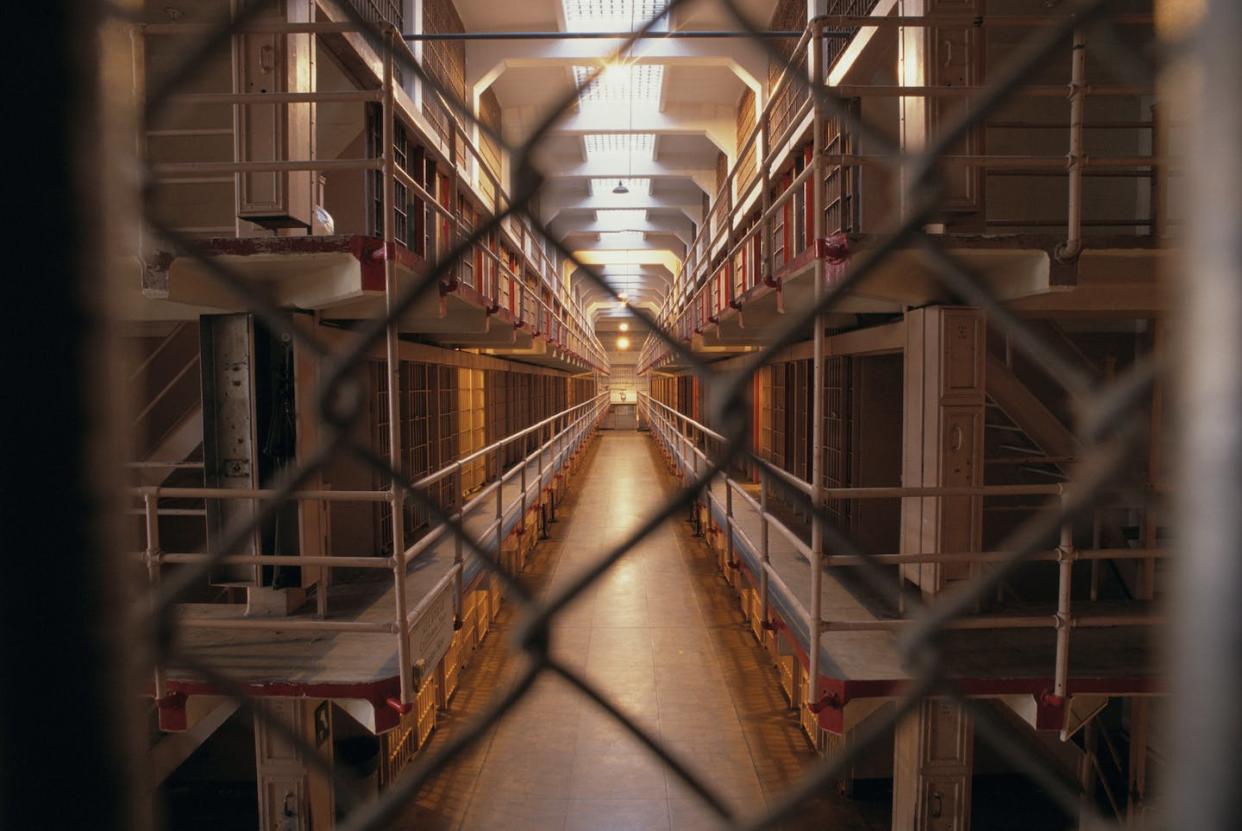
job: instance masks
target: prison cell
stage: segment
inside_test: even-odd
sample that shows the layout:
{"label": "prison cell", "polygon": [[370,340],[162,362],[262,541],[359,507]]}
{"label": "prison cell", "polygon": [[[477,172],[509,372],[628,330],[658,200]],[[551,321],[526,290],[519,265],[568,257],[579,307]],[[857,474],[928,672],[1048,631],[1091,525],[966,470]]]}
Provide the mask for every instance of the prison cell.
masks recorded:
{"label": "prison cell", "polygon": [[[780,37],[766,62],[768,100],[751,102],[754,128],[722,170],[662,302],[632,310],[647,328],[637,373],[653,375],[641,418],[679,482],[657,520],[692,512],[754,640],[772,655],[796,720],[824,761],[752,825],[779,824],[862,753],[891,739],[895,826],[967,822],[975,748],[1002,746],[1067,812],[1137,814],[1148,807],[1147,701],[1162,677],[1098,670],[1119,655],[1144,672],[1142,640],[1167,621],[1146,603],[1164,584],[1160,510],[1163,324],[1149,292],[1170,209],[1161,179],[1179,168],[1157,144],[1149,76],[1096,81],[1101,69],[1132,76],[1154,25],[1147,8],[1084,1],[1067,14],[1002,15],[975,2],[935,2],[898,16],[869,15],[880,4],[822,4],[810,20],[799,3],[778,4],[801,37]],[[521,594],[539,519],[604,414],[597,381],[572,376],[607,372],[608,359],[568,275],[618,302],[617,291],[553,233],[527,192],[508,205],[503,163],[533,179],[531,148],[476,142],[483,120],[467,88],[464,40],[417,40],[418,36],[467,32],[452,4],[426,3],[414,36],[422,66],[393,25],[397,5],[357,4],[309,20],[302,5],[221,24],[240,64],[202,59],[201,89],[152,88],[155,122],[143,125],[157,193],[145,209],[156,233],[141,279],[145,300],[251,311],[295,343],[295,361],[335,396],[298,384],[303,425],[338,460],[322,461],[312,440],[299,444],[289,477],[238,488],[142,485],[126,493],[145,519],[140,547],[151,584],[151,693],[163,725],[186,727],[204,690],[230,691],[229,667],[202,660],[214,631],[280,639],[283,631],[380,635],[400,668],[383,697],[367,701],[387,767],[381,799],[352,809],[348,823],[381,825],[489,726],[511,716],[525,691],[486,709],[475,727],[436,743],[435,707],[451,705],[466,650],[494,626],[503,584],[536,635],[604,573],[544,599]],[[290,567],[311,583],[330,569],[372,570],[393,583],[381,615],[342,619],[350,588],[320,581],[315,613],[269,620],[225,614],[174,616],[198,569]],[[263,816],[287,804],[274,786],[290,775],[292,800],[314,803],[317,777],[269,753],[286,720],[295,757],[308,764],[306,708],[283,701],[254,718]],[[1058,784],[1052,764],[1021,745],[1027,727],[1050,728],[1097,766],[1115,718],[1134,725],[1121,794],[1104,774],[1083,774],[1104,799]],[[246,506],[254,522],[218,523],[203,550],[175,553],[160,519],[223,501]],[[612,713],[725,827],[748,827],[706,781],[630,718]],[[358,140],[321,159],[306,129],[312,107],[347,103]],[[138,74],[175,66],[193,25],[148,20],[135,42],[152,44]],[[907,55],[864,80],[845,77],[851,45],[872,37]],[[299,554],[239,548],[278,514],[298,516]],[[1133,325],[1060,328],[1058,296],[1082,299],[1082,321],[1103,310]],[[519,642],[531,662],[529,682],[547,672],[575,680],[539,636]],[[848,603],[843,573],[885,585],[880,609]],[[335,281],[273,277],[282,257],[329,268]],[[317,59],[313,87],[298,56],[327,47],[356,56],[348,69]],[[979,632],[1015,647],[978,674]],[[348,547],[335,548],[350,502],[370,515]],[[255,74],[275,53],[280,89],[256,91]],[[848,667],[850,638],[878,646],[858,673]],[[305,217],[328,205],[344,234],[326,235]],[[269,610],[262,579],[226,591]],[[1020,722],[997,722],[980,700],[1000,696]],[[356,410],[333,410],[345,382],[359,384]],[[344,91],[331,88],[351,71],[366,82]],[[271,692],[245,678],[238,699]],[[215,138],[241,132],[231,154]],[[876,124],[903,129],[893,146]],[[409,334],[444,347],[431,356]],[[997,243],[998,228],[1022,233]]]}

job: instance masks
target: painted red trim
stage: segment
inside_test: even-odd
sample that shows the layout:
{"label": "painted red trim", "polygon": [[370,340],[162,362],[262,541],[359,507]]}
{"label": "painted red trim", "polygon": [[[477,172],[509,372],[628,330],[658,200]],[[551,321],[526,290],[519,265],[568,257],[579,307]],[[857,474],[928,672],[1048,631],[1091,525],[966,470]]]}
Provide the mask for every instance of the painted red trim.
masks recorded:
{"label": "painted red trim", "polygon": [[[278,680],[237,684],[248,696],[323,699],[349,699],[366,701],[372,705],[375,715],[376,732],[381,733],[398,727],[400,717],[400,680],[397,674],[364,682],[342,683],[308,683]],[[165,682],[165,695],[156,701],[160,729],[167,732],[183,731],[188,728],[186,706],[189,696],[222,695],[221,691],[208,683],[192,679],[167,678]],[[486,574],[481,569],[463,589],[468,592],[477,590]],[[149,684],[145,694],[154,697],[154,689]]]}

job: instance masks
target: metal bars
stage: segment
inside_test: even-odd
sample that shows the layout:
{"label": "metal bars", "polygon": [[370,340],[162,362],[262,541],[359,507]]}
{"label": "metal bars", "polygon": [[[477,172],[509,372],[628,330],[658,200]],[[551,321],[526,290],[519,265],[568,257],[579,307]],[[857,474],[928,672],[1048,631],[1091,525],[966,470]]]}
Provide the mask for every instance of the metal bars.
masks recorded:
{"label": "metal bars", "polygon": [[[1045,60],[1090,25],[1102,26],[1105,43],[1112,25],[1146,23],[1147,16],[1105,19],[1109,4],[1100,0],[1075,3],[1072,14],[1028,19],[987,16],[959,20],[951,17],[823,18],[812,20],[798,48],[809,47],[810,64],[805,72],[797,71],[798,56],[776,86],[787,88],[801,104],[791,110],[786,134],[808,119],[814,132],[814,149],[809,166],[773,198],[765,160],[745,191],[758,187],[764,192],[755,199],[761,213],[756,229],[737,236],[732,216],[693,243],[689,264],[657,320],[639,307],[633,312],[655,331],[644,351],[644,367],[673,354],[696,376],[687,410],[697,405],[697,391],[710,390],[709,410],[717,431],[706,428],[696,419],[665,410],[644,396],[644,411],[669,449],[680,459],[686,485],[624,543],[609,551],[596,567],[542,601],[530,597],[512,575],[486,555],[487,540],[474,539],[460,523],[468,506],[441,505],[422,492],[429,485],[460,474],[462,466],[483,451],[478,451],[415,483],[402,473],[399,400],[399,320],[423,298],[430,297],[457,271],[462,257],[471,257],[491,234],[520,224],[523,238],[550,236],[531,206],[542,176],[533,165],[533,152],[563,111],[574,104],[577,94],[570,94],[537,122],[532,138],[521,146],[509,146],[483,124],[478,127],[510,157],[515,192],[497,200],[496,210],[470,227],[459,220],[455,197],[444,206],[394,165],[393,126],[401,111],[395,96],[393,79],[398,70],[416,77],[426,93],[439,97],[464,123],[474,118],[469,108],[444,89],[417,64],[401,42],[402,34],[390,27],[374,28],[350,6],[349,20],[334,31],[359,34],[383,62],[380,89],[361,91],[356,100],[381,101],[383,121],[379,159],[341,160],[338,168],[381,169],[383,194],[381,209],[385,290],[383,314],[363,324],[343,348],[322,342],[290,323],[289,316],[239,274],[172,229],[162,227],[152,205],[147,217],[153,230],[194,258],[221,288],[234,293],[275,332],[285,333],[324,360],[326,369],[317,398],[323,443],[282,477],[261,490],[234,493],[231,498],[254,498],[261,505],[250,522],[226,530],[223,541],[202,557],[178,560],[186,566],[175,577],[152,586],[150,635],[159,652],[152,666],[159,666],[178,653],[177,631],[183,623],[174,612],[177,602],[242,538],[267,519],[282,502],[304,498],[389,502],[394,544],[393,570],[398,588],[403,584],[404,564],[438,536],[451,533],[460,547],[477,554],[482,565],[504,583],[521,608],[518,644],[529,659],[529,668],[520,675],[515,685],[457,734],[422,757],[377,800],[354,808],[345,821],[346,829],[382,828],[421,787],[519,702],[540,675],[549,671],[563,676],[645,742],[680,778],[687,780],[727,828],[772,828],[795,814],[803,800],[818,792],[864,749],[879,741],[885,730],[929,695],[953,697],[962,707],[972,707],[969,697],[952,686],[949,670],[935,650],[934,637],[943,630],[974,625],[968,612],[981,597],[989,596],[1016,566],[1032,560],[1060,558],[1061,598],[1055,622],[1058,627],[1057,694],[1064,694],[1070,627],[1088,623],[1074,620],[1071,613],[1068,576],[1074,558],[1092,556],[1074,549],[1071,537],[1063,537],[1059,551],[1046,551],[1044,539],[1059,532],[1111,492],[1135,443],[1137,406],[1156,374],[1156,361],[1147,358],[1103,388],[1094,388],[1072,373],[1060,372],[1056,355],[1038,334],[1007,312],[978,277],[940,250],[938,242],[922,232],[939,208],[939,179],[942,162],[988,166],[1050,167],[1054,162],[1035,156],[996,160],[985,156],[958,158],[946,152],[967,132],[977,127],[1013,95],[1050,93],[1028,83]],[[913,680],[893,709],[842,749],[831,754],[784,797],[774,801],[762,815],[742,821],[731,815],[711,787],[680,768],[667,750],[608,704],[607,695],[555,663],[548,653],[548,625],[563,608],[656,527],[691,508],[715,479],[724,475],[731,545],[737,510],[750,499],[725,472],[729,465],[743,460],[759,471],[762,563],[762,606],[766,617],[770,584],[791,595],[786,578],[769,561],[771,529],[804,548],[811,562],[812,608],[799,610],[814,640],[826,627],[854,625],[849,621],[823,622],[819,601],[823,565],[854,565],[879,582],[888,577],[879,567],[897,562],[948,561],[960,556],[995,567],[977,572],[957,593],[929,602],[900,623],[900,649]],[[1068,484],[1033,488],[1022,492],[1058,496],[1059,506],[1018,527],[1003,546],[989,552],[932,552],[875,556],[852,545],[827,508],[825,500],[918,496],[987,495],[989,489],[913,488],[826,488],[822,461],[824,321],[829,314],[899,247],[909,244],[923,246],[934,260],[937,279],[952,292],[987,310],[994,324],[1014,335],[1014,347],[1064,381],[1075,399],[1079,419],[1075,429],[1083,445],[1080,465]],[[784,222],[785,207],[795,199],[795,192],[809,193],[815,222],[809,230],[816,243],[823,232],[824,184],[827,165],[860,165],[864,163],[908,172],[905,194],[908,209],[901,219],[883,231],[829,283],[825,278],[823,260],[815,259],[814,297],[807,308],[786,310],[786,319],[765,350],[753,354],[741,371],[727,376],[712,370],[685,345],[683,324],[706,275],[716,273],[714,258],[725,245],[729,258],[756,234],[761,241],[759,279],[774,279],[774,228]],[[826,31],[842,27],[915,27],[953,25],[1028,28],[1031,36],[987,85],[957,88],[950,93],[942,87],[898,87],[894,89],[833,89],[824,85],[825,62],[820,57]],[[811,482],[801,480],[744,450],[750,431],[750,409],[746,404],[746,386],[752,374],[772,365],[780,349],[797,340],[810,327],[814,328]],[[857,110],[841,96],[861,97],[881,95],[905,98],[955,95],[967,102],[917,154],[903,154],[891,142],[869,141],[867,153],[825,153],[823,129],[825,118],[840,119],[842,133],[874,139]],[[403,286],[394,278],[394,183],[398,181],[451,220],[451,235],[425,275]],[[527,463],[536,461],[542,485],[546,452],[564,453],[584,441],[603,408],[601,399],[594,399],[511,436],[505,441],[529,439],[535,447],[523,443],[523,463],[477,494],[474,500],[495,500],[497,528],[505,512],[500,491],[508,479],[519,478],[523,505],[528,495]],[[382,342],[387,359],[389,444],[386,458],[354,440],[352,430],[362,416],[359,397],[352,385],[358,371]],[[1206,493],[1201,504],[1221,509],[1203,516],[1203,528],[1219,532],[1207,540],[1205,550],[1225,555],[1236,540],[1236,510],[1219,496],[1234,496],[1237,476],[1227,466],[1235,461],[1235,430],[1227,433],[1229,452],[1202,459],[1221,487],[1211,500]],[[208,32],[201,51],[187,54],[185,63],[145,102],[148,116],[173,103],[179,90],[192,77],[203,52],[227,48],[231,38],[253,24],[250,13],[256,4],[240,4],[238,15]],[[389,487],[380,493],[306,490],[305,483],[332,459],[348,455],[372,469]],[[1218,293],[1232,299],[1227,277],[1236,263],[1227,257],[1226,233],[1204,240],[1204,250],[1212,254],[1205,264],[1216,280],[1206,280],[1196,295],[1201,321],[1219,321],[1209,310]],[[809,546],[767,512],[774,490],[796,503],[812,517],[812,537]],[[438,529],[408,550],[402,542],[404,532],[402,504],[406,500],[417,502],[438,522]],[[405,632],[412,612],[406,609],[409,599],[398,600],[394,623],[376,624],[398,635],[402,666],[401,706],[409,706],[414,698],[406,678]],[[265,170],[327,170],[327,161],[293,161],[225,164],[206,170],[236,174]],[[1236,170],[1237,156],[1236,108],[1229,111],[1234,117],[1209,134],[1208,150],[1230,158]],[[1240,406],[1236,398],[1212,398],[1218,417],[1204,435],[1191,434],[1205,454],[1219,424],[1234,424]],[[514,300],[522,322],[537,326],[547,305],[521,281],[514,282],[522,296]],[[1214,385],[1236,383],[1232,356],[1209,365],[1215,374],[1196,376],[1194,389],[1203,392]],[[1105,160],[1075,159],[1075,170],[1103,167],[1149,167],[1162,161],[1149,155]],[[784,143],[788,135],[772,135],[767,111],[778,96],[770,96],[750,145],[761,135],[764,154]],[[1186,816],[1202,817],[1194,826],[1210,830],[1227,827],[1225,814],[1210,811],[1217,803],[1204,798],[1202,812],[1186,807]],[[563,317],[597,358],[602,355],[588,322],[575,309]],[[775,56],[762,31],[738,11],[732,0],[721,2],[736,17],[736,25]],[[1075,102],[1090,94],[1130,94],[1142,86],[1128,83],[1111,87],[1075,85]],[[572,253],[553,241],[553,252],[541,251],[535,269],[544,278],[561,257],[572,260]],[[1217,61],[1228,57],[1236,27],[1209,34]],[[811,650],[811,707],[818,706],[819,648]],[[595,269],[573,261],[587,279],[596,283],[610,296],[617,296]],[[157,528],[148,539],[147,562],[177,556],[160,554]],[[158,493],[174,495],[175,489],[138,492],[146,498],[149,526]],[[1237,10],[1218,0],[1213,13],[1236,24]],[[1206,611],[1221,614],[1228,634],[1236,639],[1236,619],[1212,605]],[[1190,362],[1211,352],[1212,346],[1195,339]],[[450,141],[453,171],[457,175],[458,131],[455,127]],[[651,22],[630,37],[618,52],[651,33]],[[1193,655],[1220,657],[1221,647],[1236,642],[1227,640]],[[748,194],[729,191],[723,198],[741,206]],[[1204,557],[1205,574],[1213,575],[1220,561]],[[253,102],[235,97],[211,101],[242,106]],[[1132,555],[1154,559],[1159,554],[1151,548]],[[315,31],[309,23],[279,31]],[[1041,761],[1026,758],[1027,767],[1040,772]],[[1069,796],[1067,811],[1077,811],[1076,796]],[[1237,329],[1234,318],[1223,319],[1230,333]],[[1237,217],[1242,211],[1223,211],[1217,216]],[[1206,338],[1211,327],[1199,328],[1197,338]],[[217,498],[219,494],[203,489],[202,498]],[[999,626],[1005,623],[986,619],[979,625]],[[204,172],[179,168],[154,172]],[[522,244],[522,253],[532,257],[531,245]],[[1028,625],[1053,625],[1046,618]],[[1216,774],[1229,769],[1222,759]],[[1191,668],[1203,671],[1207,664],[1195,663]],[[1080,120],[1071,112],[1071,126]],[[290,97],[286,104],[304,101]],[[500,272],[509,269],[502,260]]]}

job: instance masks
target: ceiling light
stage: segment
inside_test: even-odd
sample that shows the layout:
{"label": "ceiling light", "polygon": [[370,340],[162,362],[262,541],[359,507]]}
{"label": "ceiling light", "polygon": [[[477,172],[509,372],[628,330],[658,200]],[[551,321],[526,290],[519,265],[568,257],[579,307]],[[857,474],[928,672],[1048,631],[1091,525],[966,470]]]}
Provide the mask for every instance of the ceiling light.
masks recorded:
{"label": "ceiling light", "polygon": [[627,337],[622,336],[618,339],[616,344],[618,349],[623,351],[629,348],[630,342]]}
{"label": "ceiling light", "polygon": [[622,322],[619,327],[620,331],[625,332],[629,331],[629,324],[625,322]]}
{"label": "ceiling light", "polygon": [[[627,178],[619,179],[591,178],[590,183],[591,194],[596,196],[608,193],[627,193],[645,196],[650,195],[651,180],[646,178]],[[624,187],[625,191],[616,191],[617,186]]]}
{"label": "ceiling light", "polygon": [[620,195],[628,194],[631,191],[624,185],[624,180],[618,179],[617,185],[612,189],[612,193]]}

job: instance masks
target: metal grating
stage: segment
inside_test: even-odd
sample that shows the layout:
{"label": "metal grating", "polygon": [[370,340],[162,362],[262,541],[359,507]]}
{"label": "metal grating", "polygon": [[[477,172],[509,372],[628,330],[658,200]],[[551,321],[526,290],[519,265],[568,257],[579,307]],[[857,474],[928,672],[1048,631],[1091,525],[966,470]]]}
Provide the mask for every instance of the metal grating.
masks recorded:
{"label": "metal grating", "polygon": [[[979,276],[952,258],[923,230],[942,205],[939,158],[1003,104],[1009,94],[1039,71],[1045,57],[1088,25],[1099,28],[1103,57],[1123,76],[1145,63],[1109,25],[1107,0],[1083,0],[1030,34],[1002,70],[964,106],[946,115],[937,138],[919,154],[907,155],[868,130],[855,109],[822,86],[810,87],[804,73],[792,74],[790,114],[806,99],[817,114],[837,119],[887,153],[892,170],[902,169],[911,208],[828,285],[818,286],[814,304],[788,311],[788,322],[744,372],[723,377],[688,350],[681,334],[668,331],[640,307],[632,310],[695,374],[676,383],[677,410],[695,419],[708,406],[720,438],[706,445],[708,460],[665,506],[593,569],[544,600],[535,599],[496,562],[480,556],[522,610],[522,650],[530,661],[512,688],[451,740],[414,762],[374,801],[352,806],[341,827],[351,830],[382,828],[443,768],[515,706],[543,673],[558,675],[615,717],[711,808],[724,828],[772,828],[796,816],[800,805],[831,782],[855,757],[931,696],[948,697],[974,716],[981,736],[1044,787],[1070,815],[1094,813],[1073,787],[1058,778],[1043,759],[1009,738],[988,714],[949,680],[949,668],[935,647],[938,634],[999,585],[1052,534],[1114,493],[1142,431],[1135,425],[1139,402],[1160,370],[1156,356],[1147,356],[1106,385],[1097,385],[993,297]],[[815,425],[806,399],[786,403],[790,386],[823,394],[824,380],[805,384],[806,362],[776,362],[778,353],[856,290],[898,247],[918,243],[935,264],[935,278],[955,295],[984,310],[1024,355],[1062,383],[1074,401],[1083,453],[1059,510],[1040,515],[1018,527],[1004,546],[1010,556],[971,576],[958,591],[913,611],[901,648],[914,679],[894,708],[847,745],[834,750],[788,793],[772,801],[758,817],[738,818],[714,786],[691,773],[668,748],[612,707],[606,694],[549,653],[548,626],[561,610],[656,527],[689,509],[724,468],[743,459],[762,469],[793,467],[805,479],[813,462],[805,456]],[[539,177],[530,152],[547,134],[547,124],[523,146],[505,146],[522,187],[496,216],[480,217],[459,244],[442,252],[423,280],[390,291],[387,305],[348,350],[333,356],[332,370],[321,382],[322,451],[285,472],[272,486],[275,495],[250,524],[232,530],[205,561],[155,589],[148,629],[157,668],[178,653],[176,602],[240,540],[288,502],[305,479],[337,456],[351,456],[392,486],[398,508],[407,499],[433,521],[446,524],[465,546],[476,547],[447,500],[431,498],[409,480],[426,455],[446,459],[457,456],[451,424],[411,424],[418,455],[397,466],[355,439],[365,397],[350,385],[367,368],[369,351],[394,331],[396,320],[459,268],[461,258],[512,214],[523,217],[536,231],[546,233],[531,202]],[[314,341],[291,317],[224,264],[206,255],[189,236],[162,225],[154,211],[146,217],[153,230],[197,258],[224,290],[240,294],[270,329],[327,356],[334,347]],[[356,27],[392,63],[452,101],[458,97],[431,76],[456,80],[444,69],[429,73],[400,45],[395,32],[377,26],[353,8]],[[869,580],[892,580],[863,550],[854,547],[831,504],[804,499],[799,503],[838,550],[857,556]],[[563,406],[540,376],[510,386],[504,407],[524,421],[534,422]],[[659,97],[655,68],[644,68],[643,80],[591,87],[593,68],[574,67],[586,103]],[[759,459],[746,449],[751,431],[748,380],[759,371],[772,373],[773,401],[764,403],[772,453]],[[443,366],[437,378],[409,373],[403,394],[441,398],[441,412],[454,408],[457,379]],[[165,85],[155,87],[145,105],[148,118],[167,105],[203,54],[191,52]],[[1175,804],[1206,820],[1194,827],[1225,828],[1187,784]],[[247,26],[250,3],[205,42],[204,50],[224,49],[232,35]],[[408,231],[390,199],[375,223],[389,240]],[[821,80],[827,63],[820,49],[823,21],[811,21],[812,71]],[[376,401],[386,409],[392,373],[377,373]],[[197,670],[224,692],[236,686],[207,665]],[[388,163],[382,191],[392,187],[393,147],[381,146],[377,155]],[[610,295],[616,291],[595,269],[579,263],[578,268]],[[393,755],[405,754],[415,742],[407,733],[394,740]],[[730,0],[720,0],[743,28],[754,29]],[[844,203],[832,226],[846,227],[849,209]],[[277,717],[255,702],[242,701],[267,720]],[[573,3],[587,17],[600,4]],[[845,381],[834,372],[828,388],[842,390]],[[286,740],[301,747],[306,740],[286,729]],[[559,104],[562,111],[578,102],[577,92]],[[1103,828],[1103,819],[1089,815],[1087,822]],[[316,759],[314,746],[302,750]]]}

